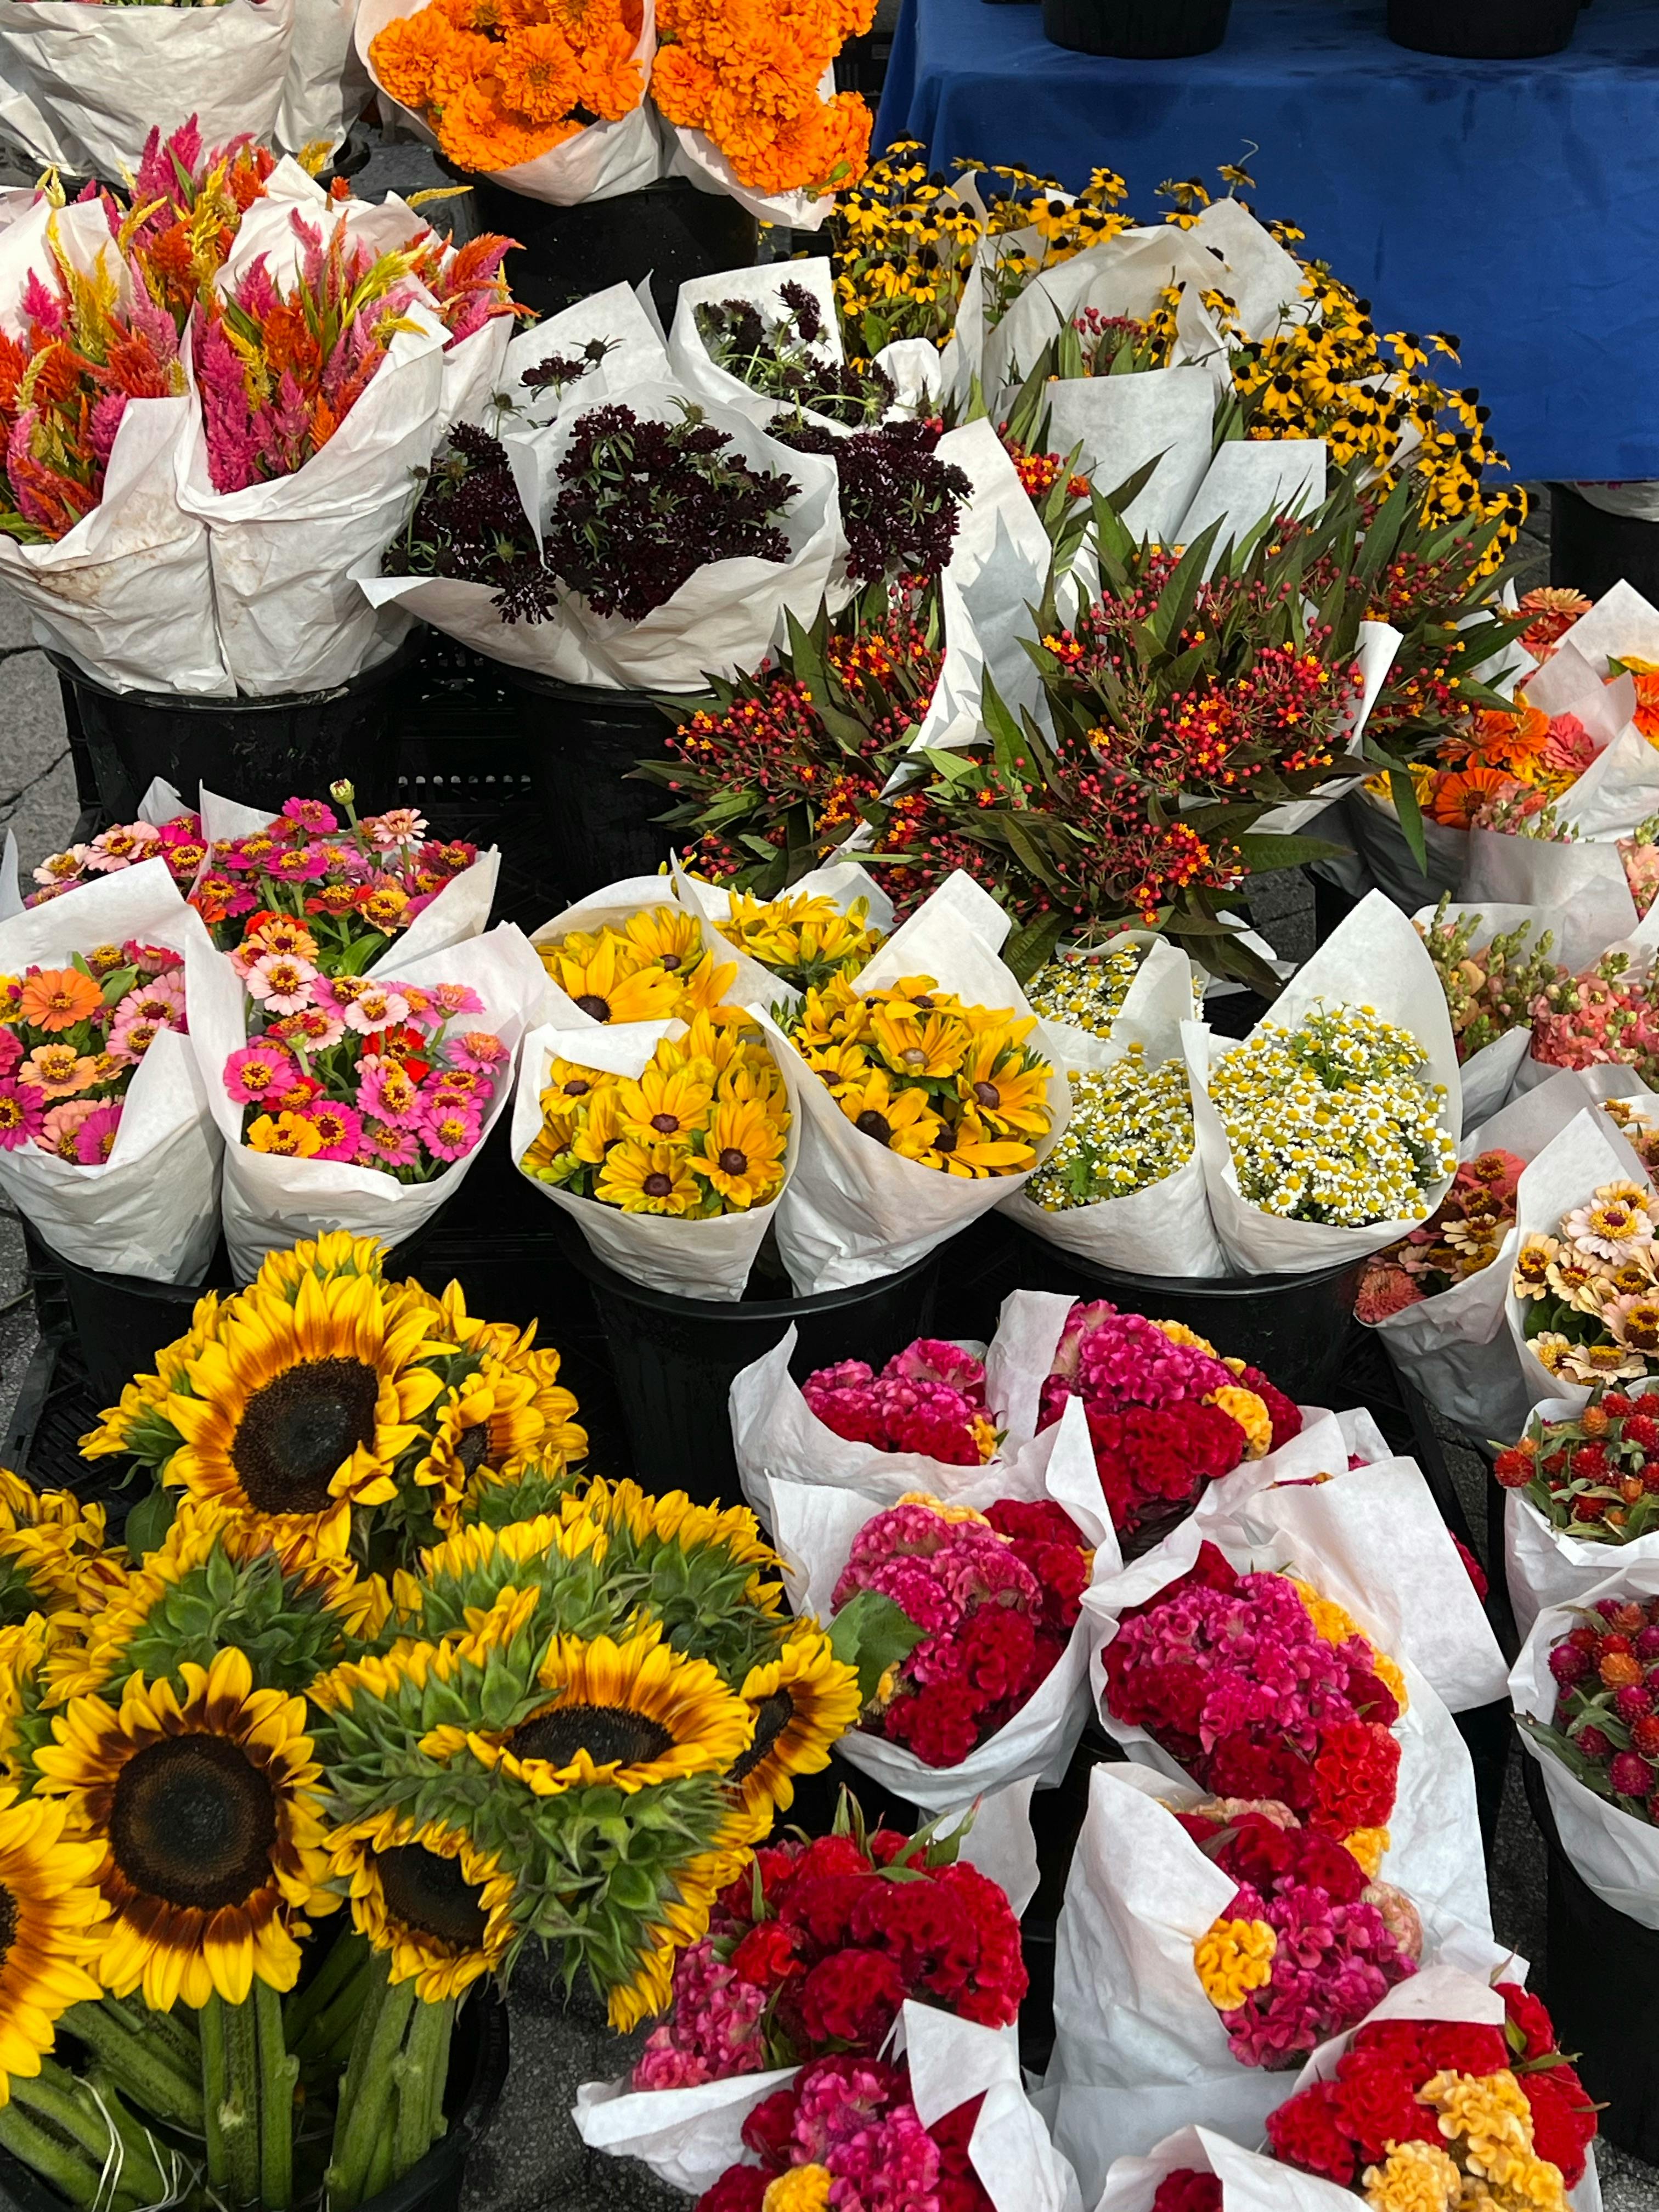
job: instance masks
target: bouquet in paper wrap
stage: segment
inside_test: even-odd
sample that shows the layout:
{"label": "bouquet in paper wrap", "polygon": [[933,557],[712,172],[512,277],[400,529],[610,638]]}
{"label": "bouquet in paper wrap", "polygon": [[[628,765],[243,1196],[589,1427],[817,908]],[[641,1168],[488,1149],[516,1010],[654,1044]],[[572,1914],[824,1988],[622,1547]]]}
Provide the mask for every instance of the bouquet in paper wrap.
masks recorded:
{"label": "bouquet in paper wrap", "polygon": [[1566,972],[1550,957],[1559,937],[1561,918],[1525,908],[1464,908],[1446,896],[1434,910],[1424,909],[1413,916],[1442,981],[1455,1041],[1466,1133],[1478,1127],[1504,1105],[1529,1051],[1534,1002],[1549,986],[1565,981]]}
{"label": "bouquet in paper wrap", "polygon": [[216,1234],[221,1149],[187,1033],[184,969],[187,957],[213,959],[204,929],[181,898],[165,862],[157,858],[106,876],[33,910],[0,922],[0,971],[6,992],[0,1022],[0,1182],[52,1248],[85,1267],[168,1282],[192,1280],[203,1273]]}
{"label": "bouquet in paper wrap", "polygon": [[1659,1531],[1654,1528],[1651,1498],[1659,1492],[1659,1434],[1645,1382],[1597,1389],[1585,1406],[1571,1400],[1547,1400],[1533,1408],[1516,1442],[1497,1452],[1493,1474],[1505,1493],[1504,1554],[1506,1580],[1519,1631],[1525,1636],[1541,1608],[1571,1603],[1602,1582],[1617,1565],[1659,1558]]}

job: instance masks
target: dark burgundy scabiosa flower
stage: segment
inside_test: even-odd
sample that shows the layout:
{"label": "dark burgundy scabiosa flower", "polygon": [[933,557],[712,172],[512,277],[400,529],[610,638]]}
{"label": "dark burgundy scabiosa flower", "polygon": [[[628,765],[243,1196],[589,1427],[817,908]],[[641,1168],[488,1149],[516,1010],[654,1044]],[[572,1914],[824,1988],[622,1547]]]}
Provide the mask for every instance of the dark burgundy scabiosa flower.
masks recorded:
{"label": "dark burgundy scabiosa flower", "polygon": [[744,556],[781,563],[790,556],[787,538],[774,523],[800,489],[781,472],[755,470],[745,463],[728,434],[704,420],[701,409],[682,401],[683,420],[664,422],[638,416],[624,404],[604,404],[580,416],[558,473],[560,485],[544,536],[548,564],[564,586],[583,593],[595,613],[641,621],[703,567],[714,561]]}
{"label": "dark burgundy scabiosa flower", "polygon": [[756,303],[736,300],[701,303],[695,311],[699,334],[712,360],[756,392],[798,410],[808,409],[849,428],[875,423],[892,404],[896,395],[893,383],[879,368],[858,368],[814,350],[826,337],[820,304],[805,287],[787,281],[779,289],[782,312],[770,321]]}
{"label": "dark burgundy scabiosa flower", "polygon": [[457,424],[426,474],[425,486],[404,534],[388,547],[382,562],[386,574],[440,576],[488,585],[505,623],[537,622],[551,614],[556,598],[554,576],[542,559],[500,441],[476,426]]}
{"label": "dark burgundy scabiosa flower", "polygon": [[798,417],[774,417],[768,434],[793,449],[830,455],[837,463],[842,524],[848,542],[848,570],[851,580],[861,586],[885,579],[933,579],[944,569],[955,542],[962,504],[971,494],[972,484],[964,472],[936,454],[941,426],[927,421],[897,420],[842,439]]}

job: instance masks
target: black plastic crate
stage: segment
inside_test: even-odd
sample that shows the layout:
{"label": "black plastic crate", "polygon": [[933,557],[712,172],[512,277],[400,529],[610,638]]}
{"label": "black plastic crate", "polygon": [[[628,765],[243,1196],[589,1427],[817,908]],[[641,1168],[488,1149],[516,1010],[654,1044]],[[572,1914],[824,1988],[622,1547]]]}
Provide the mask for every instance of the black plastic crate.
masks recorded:
{"label": "black plastic crate", "polygon": [[124,1458],[83,1459],[80,1453],[80,1440],[95,1425],[104,1408],[88,1380],[73,1334],[60,1328],[43,1336],[31,1358],[0,1451],[0,1462],[41,1489],[70,1489],[82,1498],[103,1504],[112,1534],[118,1531],[138,1492],[128,1485],[131,1463]]}

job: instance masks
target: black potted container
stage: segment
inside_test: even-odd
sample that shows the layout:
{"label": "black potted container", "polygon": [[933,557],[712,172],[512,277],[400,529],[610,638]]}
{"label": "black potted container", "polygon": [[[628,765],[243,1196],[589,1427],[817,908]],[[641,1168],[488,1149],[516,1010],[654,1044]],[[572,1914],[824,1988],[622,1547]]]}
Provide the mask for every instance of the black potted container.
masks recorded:
{"label": "black potted container", "polygon": [[1210,1279],[1163,1278],[1115,1270],[1075,1256],[1014,1224],[1020,1281],[1025,1287],[1066,1292],[1080,1299],[1106,1298],[1122,1310],[1182,1322],[1215,1345],[1218,1353],[1257,1366],[1278,1388],[1301,1404],[1329,1405],[1346,1356],[1362,1263],[1350,1262],[1302,1273]]}
{"label": "black potted container", "polygon": [[1226,33],[1231,0],[1042,0],[1043,32],[1052,44],[1085,53],[1133,59],[1176,58],[1207,52],[1222,44]]}
{"label": "black potted container", "polygon": [[1388,0],[1388,33],[1394,44],[1413,50],[1464,59],[1527,59],[1552,54],[1568,46],[1576,27],[1579,0]]}
{"label": "black potted container", "polygon": [[1615,583],[1624,579],[1650,600],[1659,600],[1659,523],[1609,513],[1597,507],[1567,483],[1550,485],[1550,560],[1552,584],[1577,589],[1592,599],[1598,599]]}
{"label": "black potted container", "polygon": [[574,685],[501,663],[501,673],[514,699],[520,738],[530,757],[544,819],[548,875],[569,904],[623,877],[655,874],[672,853],[674,834],[656,818],[669,810],[669,796],[658,783],[631,778],[637,762],[652,756],[664,757],[670,720],[649,696],[638,691]]}
{"label": "black potted container", "polygon": [[339,687],[309,693],[231,698],[112,689],[57,653],[48,655],[59,674],[69,731],[85,740],[101,805],[118,822],[131,821],[153,778],[163,777],[192,805],[200,784],[243,803],[276,811],[290,795],[324,796],[333,781],[344,776],[354,783],[361,811],[378,811],[398,803],[398,697],[419,652],[418,631],[387,658]]}
{"label": "black potted container", "polygon": [[664,179],[637,191],[561,208],[514,191],[482,175],[463,171],[440,158],[439,167],[472,191],[472,207],[459,217],[469,236],[489,231],[515,240],[518,248],[507,255],[504,270],[515,298],[544,318],[623,280],[635,287],[647,277],[665,327],[672,319],[680,285],[685,279],[752,264],[757,257],[757,219],[724,192],[702,191],[685,179]]}

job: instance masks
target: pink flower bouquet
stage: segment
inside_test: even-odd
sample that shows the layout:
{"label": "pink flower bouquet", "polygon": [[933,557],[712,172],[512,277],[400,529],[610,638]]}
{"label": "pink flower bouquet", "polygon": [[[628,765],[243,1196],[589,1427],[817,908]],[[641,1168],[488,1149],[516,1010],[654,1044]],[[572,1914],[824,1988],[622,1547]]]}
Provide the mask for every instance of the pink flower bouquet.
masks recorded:
{"label": "pink flower bouquet", "polygon": [[29,1145],[74,1164],[95,1167],[107,1162],[113,1150],[126,1092],[149,1048],[163,1030],[187,1030],[181,957],[169,949],[131,942],[76,953],[61,968],[27,967],[21,975],[0,977],[0,1150],[11,1152]]}
{"label": "pink flower bouquet", "polygon": [[878,1375],[864,1361],[847,1360],[814,1372],[802,1386],[802,1395],[811,1414],[845,1440],[869,1444],[883,1452],[922,1454],[950,1465],[974,1467],[990,1460],[998,1447],[998,1433],[986,1410],[984,1364],[951,1341],[919,1339],[888,1360]]}

